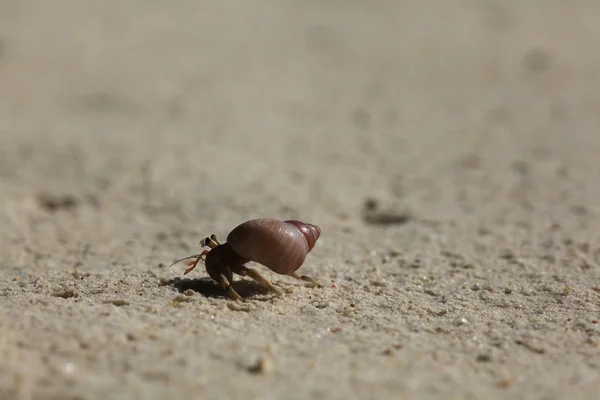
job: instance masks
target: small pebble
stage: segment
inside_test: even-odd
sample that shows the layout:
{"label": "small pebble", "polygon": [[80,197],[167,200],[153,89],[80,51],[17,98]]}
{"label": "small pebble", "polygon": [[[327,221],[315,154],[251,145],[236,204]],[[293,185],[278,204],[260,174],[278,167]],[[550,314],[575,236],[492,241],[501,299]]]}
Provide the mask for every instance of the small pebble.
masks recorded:
{"label": "small pebble", "polygon": [[188,297],[190,296],[179,295],[172,299],[173,302],[180,302],[178,303],[185,302],[190,302],[193,300]]}
{"label": "small pebble", "polygon": [[325,308],[329,306],[329,302],[317,302],[315,305],[316,308],[321,309]]}
{"label": "small pebble", "polygon": [[121,299],[117,299],[113,300],[110,300],[105,303],[107,303],[112,304],[116,306],[126,306],[130,304],[127,300]]}
{"label": "small pebble", "polygon": [[59,297],[67,299],[67,298],[78,297],[78,292],[72,289],[67,289],[63,290],[55,291],[53,295],[55,297]]}
{"label": "small pebble", "polygon": [[272,361],[264,356],[261,356],[256,362],[256,363],[248,367],[248,372],[255,374],[263,374],[267,373],[273,369],[274,367]]}
{"label": "small pebble", "polygon": [[378,208],[378,203],[376,199],[372,198],[368,197],[370,198],[366,198],[363,204],[363,207],[365,210],[372,211]]}
{"label": "small pebble", "polygon": [[512,385],[512,381],[508,379],[499,379],[497,382],[497,386],[500,388],[505,389],[511,386]]}
{"label": "small pebble", "polygon": [[250,305],[241,305],[234,302],[228,302],[227,305],[228,308],[233,311],[250,312],[253,310]]}
{"label": "small pebble", "polygon": [[523,288],[520,290],[520,294],[526,296],[532,296],[534,293],[532,289],[530,288]]}

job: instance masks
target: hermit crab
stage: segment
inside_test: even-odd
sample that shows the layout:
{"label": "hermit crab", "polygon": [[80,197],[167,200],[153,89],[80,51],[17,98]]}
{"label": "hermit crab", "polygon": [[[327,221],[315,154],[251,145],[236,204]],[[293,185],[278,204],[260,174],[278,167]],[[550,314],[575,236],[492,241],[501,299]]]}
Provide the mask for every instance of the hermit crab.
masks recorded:
{"label": "hermit crab", "polygon": [[295,220],[259,219],[252,219],[237,226],[228,234],[226,242],[221,243],[214,234],[202,240],[200,244],[211,249],[175,261],[171,266],[179,262],[192,259],[188,264],[189,268],[185,270],[184,275],[188,274],[196,267],[200,260],[204,260],[207,273],[214,280],[236,300],[242,300],[241,296],[232,288],[233,274],[250,277],[279,296],[284,293],[257,271],[246,266],[247,263],[253,261],[263,265],[278,274],[290,276],[297,279],[309,282],[313,285],[320,287],[319,283],[312,278],[305,275],[300,275],[296,272],[303,264],[307,255],[313,248],[320,236],[322,230],[316,225]]}

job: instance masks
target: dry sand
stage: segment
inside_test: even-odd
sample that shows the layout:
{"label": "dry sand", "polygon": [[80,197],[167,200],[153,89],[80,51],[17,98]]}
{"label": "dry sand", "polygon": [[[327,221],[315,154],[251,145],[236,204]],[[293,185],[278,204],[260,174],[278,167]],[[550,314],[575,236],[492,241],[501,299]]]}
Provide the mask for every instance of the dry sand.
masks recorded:
{"label": "dry sand", "polygon": [[[585,1],[200,1],[0,1],[0,399],[446,399],[465,398],[592,399],[600,389],[600,230],[600,3]],[[324,283],[320,291],[261,269],[271,280],[294,291],[277,300],[245,279],[234,285],[248,300],[240,305],[227,299],[201,268],[183,278],[184,263],[167,270],[172,260],[199,251],[198,241],[212,232],[223,238],[235,225],[254,217],[296,218],[321,225],[323,234],[301,271]]]}

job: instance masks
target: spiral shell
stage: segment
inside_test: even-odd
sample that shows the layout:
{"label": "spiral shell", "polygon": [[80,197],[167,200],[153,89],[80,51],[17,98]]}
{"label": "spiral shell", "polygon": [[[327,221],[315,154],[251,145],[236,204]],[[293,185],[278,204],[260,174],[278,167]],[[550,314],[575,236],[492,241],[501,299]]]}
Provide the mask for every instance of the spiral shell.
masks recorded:
{"label": "spiral shell", "polygon": [[255,219],[240,224],[229,233],[227,241],[234,251],[242,258],[259,263],[279,274],[288,275],[294,273],[304,262],[307,255],[314,247],[316,242],[320,236],[321,230],[318,226],[294,220],[283,221],[275,219]]}

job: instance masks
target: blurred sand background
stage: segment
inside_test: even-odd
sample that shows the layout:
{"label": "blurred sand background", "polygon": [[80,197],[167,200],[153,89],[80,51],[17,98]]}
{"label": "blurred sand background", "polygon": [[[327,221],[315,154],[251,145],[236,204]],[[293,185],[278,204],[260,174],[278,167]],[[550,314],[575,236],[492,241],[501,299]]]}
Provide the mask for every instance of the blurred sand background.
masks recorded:
{"label": "blurred sand background", "polygon": [[[600,387],[600,129],[600,3],[588,1],[195,1],[2,0],[0,12],[0,399],[501,399],[592,399]],[[294,291],[276,300],[252,282],[240,281],[234,287],[249,299],[241,305],[227,299],[201,268],[182,278],[184,263],[167,270],[168,263],[199,250],[198,241],[212,232],[222,238],[240,222],[257,217],[295,218],[320,225],[324,233],[301,271],[325,284],[321,291],[261,269],[270,279]]]}

